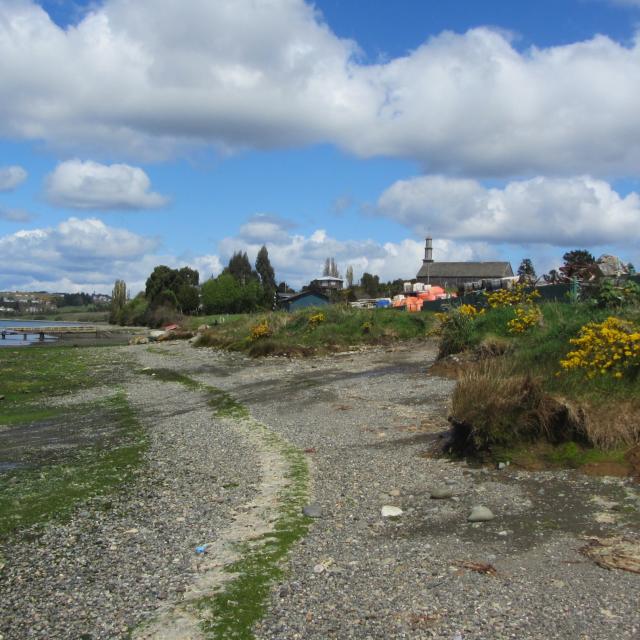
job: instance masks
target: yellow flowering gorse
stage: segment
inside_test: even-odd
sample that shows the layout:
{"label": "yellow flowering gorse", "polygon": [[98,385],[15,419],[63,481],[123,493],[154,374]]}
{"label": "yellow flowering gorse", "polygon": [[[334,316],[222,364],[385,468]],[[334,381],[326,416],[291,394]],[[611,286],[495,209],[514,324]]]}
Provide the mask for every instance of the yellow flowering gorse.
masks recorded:
{"label": "yellow flowering gorse", "polygon": [[533,303],[540,295],[536,288],[528,292],[523,284],[517,284],[511,289],[502,289],[489,293],[485,293],[489,306],[492,308],[513,307],[522,304],[528,305]]}
{"label": "yellow flowering gorse", "polygon": [[311,328],[314,328],[320,324],[324,323],[326,320],[325,313],[319,312],[314,314],[309,317],[308,323]]}
{"label": "yellow flowering gorse", "polygon": [[640,366],[640,329],[632,323],[616,317],[610,317],[600,323],[593,322],[585,325],[581,328],[578,337],[569,341],[578,348],[568,353],[566,359],[559,361],[563,370],[583,370],[590,379],[598,375],[611,375],[615,378],[622,378],[625,372],[632,368]]}
{"label": "yellow flowering gorse", "polygon": [[252,327],[251,330],[250,339],[253,341],[263,338],[271,336],[271,330],[266,320],[263,321]]}
{"label": "yellow flowering gorse", "polygon": [[479,309],[474,306],[470,304],[462,304],[457,310],[463,315],[468,316],[472,318],[477,317],[475,316],[484,314],[485,310],[483,309]]}
{"label": "yellow flowering gorse", "polygon": [[540,323],[542,318],[542,314],[539,308],[534,305],[522,305],[515,308],[516,317],[507,323],[507,328],[510,334],[520,334],[524,333],[534,326]]}

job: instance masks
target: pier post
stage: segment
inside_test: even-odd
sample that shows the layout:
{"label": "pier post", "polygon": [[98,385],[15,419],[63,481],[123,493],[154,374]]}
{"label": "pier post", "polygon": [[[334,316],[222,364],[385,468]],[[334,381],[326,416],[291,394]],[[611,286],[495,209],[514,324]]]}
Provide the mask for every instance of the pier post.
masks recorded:
{"label": "pier post", "polygon": [[23,340],[25,340],[26,342],[27,338],[27,333],[25,333],[27,332],[23,333]]}
{"label": "pier post", "polygon": [[40,332],[39,335],[39,339],[40,341],[44,341],[45,337],[45,336],[44,332]]}
{"label": "pier post", "polygon": [[6,339],[6,332],[4,330],[1,332],[1,336],[3,340]]}

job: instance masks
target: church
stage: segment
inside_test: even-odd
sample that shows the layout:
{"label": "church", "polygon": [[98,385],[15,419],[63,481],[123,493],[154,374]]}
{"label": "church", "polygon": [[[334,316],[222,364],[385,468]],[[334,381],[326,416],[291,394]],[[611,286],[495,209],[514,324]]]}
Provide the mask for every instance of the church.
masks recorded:
{"label": "church", "polygon": [[475,282],[483,280],[497,279],[514,276],[510,262],[437,262],[433,260],[433,253],[432,238],[427,237],[425,247],[425,255],[422,266],[417,274],[416,280],[425,284],[436,285],[446,289],[455,289],[469,282]]}

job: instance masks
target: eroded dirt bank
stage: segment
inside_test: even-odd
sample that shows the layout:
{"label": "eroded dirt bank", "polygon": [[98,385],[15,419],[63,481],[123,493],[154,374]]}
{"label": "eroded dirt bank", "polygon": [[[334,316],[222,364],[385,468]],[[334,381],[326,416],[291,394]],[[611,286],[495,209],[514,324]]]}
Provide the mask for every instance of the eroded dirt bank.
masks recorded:
{"label": "eroded dirt bank", "polygon": [[[303,360],[276,358],[254,360],[172,342],[150,350],[143,345],[123,349],[138,362],[122,382],[151,437],[147,464],[135,484],[106,510],[90,504],[79,509],[70,524],[52,526],[37,541],[23,539],[6,546],[0,602],[3,638],[51,637],[126,638],[126,630],[180,604],[198,579],[197,544],[221,540],[256,497],[266,473],[264,454],[231,419],[213,416],[203,392],[134,372],[146,367],[180,373],[192,380],[227,391],[272,433],[304,454],[311,473],[309,500],[321,511],[302,540],[294,545],[285,562],[285,574],[271,586],[266,615],[254,630],[256,638],[434,638],[605,639],[640,638],[640,574],[603,569],[578,552],[586,536],[638,536],[640,500],[637,486],[628,480],[586,477],[572,472],[525,473],[511,467],[501,470],[472,469],[462,463],[424,457],[429,445],[446,426],[447,404],[453,382],[426,374],[435,349],[429,344]],[[487,506],[496,517],[491,521],[471,524],[466,518],[476,505]],[[381,507],[398,506],[404,511],[398,518],[382,518]],[[452,496],[436,500],[430,495],[439,490]],[[474,571],[485,564],[496,571]]]}

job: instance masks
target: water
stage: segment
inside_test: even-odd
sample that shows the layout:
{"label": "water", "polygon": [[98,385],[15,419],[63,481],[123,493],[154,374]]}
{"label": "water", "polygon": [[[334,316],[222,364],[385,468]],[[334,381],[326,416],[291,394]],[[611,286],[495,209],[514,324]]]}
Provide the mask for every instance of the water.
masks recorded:
{"label": "water", "polygon": [[[0,331],[7,328],[14,327],[36,327],[71,326],[82,326],[84,323],[74,322],[44,321],[13,319],[0,319]],[[0,339],[0,348],[5,347],[11,347],[24,346],[38,342],[40,342],[38,334],[28,334],[25,341],[23,334],[13,335],[7,334],[4,340]],[[55,342],[58,338],[51,336],[45,336],[45,342]]]}

